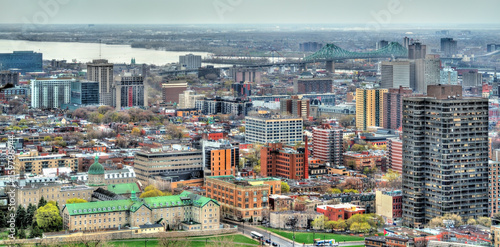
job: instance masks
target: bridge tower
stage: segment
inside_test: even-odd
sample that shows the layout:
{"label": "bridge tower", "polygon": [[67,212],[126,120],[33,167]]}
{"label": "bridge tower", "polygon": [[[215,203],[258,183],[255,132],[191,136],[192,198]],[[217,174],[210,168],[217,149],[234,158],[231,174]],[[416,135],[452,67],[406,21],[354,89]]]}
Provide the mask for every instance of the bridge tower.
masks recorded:
{"label": "bridge tower", "polygon": [[326,61],[326,71],[331,73],[335,73],[335,65],[334,61],[330,60],[331,61]]}

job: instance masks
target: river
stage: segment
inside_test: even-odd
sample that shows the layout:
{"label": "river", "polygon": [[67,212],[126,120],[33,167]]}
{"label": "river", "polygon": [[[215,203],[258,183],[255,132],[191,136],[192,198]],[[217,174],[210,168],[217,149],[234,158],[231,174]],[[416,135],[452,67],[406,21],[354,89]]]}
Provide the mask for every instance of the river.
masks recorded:
{"label": "river", "polygon": [[74,61],[79,62],[89,62],[94,59],[98,59],[101,52],[101,58],[106,59],[112,63],[131,63],[131,59],[135,58],[136,63],[140,64],[144,63],[149,64],[162,65],[179,61],[179,55],[184,55],[190,53],[203,56],[202,58],[206,57],[209,53],[205,52],[186,52],[168,51],[140,48],[133,48],[128,45],[110,45],[94,43],[60,42],[43,42],[16,40],[0,40],[0,53],[11,53],[14,51],[33,51],[43,53],[43,60],[50,60],[54,59],[59,60],[66,60],[70,62]]}

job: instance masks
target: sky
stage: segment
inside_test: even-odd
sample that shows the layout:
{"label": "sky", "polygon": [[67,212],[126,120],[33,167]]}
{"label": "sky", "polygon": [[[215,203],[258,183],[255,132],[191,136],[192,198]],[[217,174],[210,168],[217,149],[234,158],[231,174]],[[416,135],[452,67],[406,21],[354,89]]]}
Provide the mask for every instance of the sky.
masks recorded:
{"label": "sky", "polygon": [[500,17],[498,13],[500,6],[499,0],[381,0],[229,0],[68,0],[0,0],[0,24],[14,23],[51,24],[279,24],[283,23],[318,24],[361,24],[365,25],[424,24],[500,24]]}

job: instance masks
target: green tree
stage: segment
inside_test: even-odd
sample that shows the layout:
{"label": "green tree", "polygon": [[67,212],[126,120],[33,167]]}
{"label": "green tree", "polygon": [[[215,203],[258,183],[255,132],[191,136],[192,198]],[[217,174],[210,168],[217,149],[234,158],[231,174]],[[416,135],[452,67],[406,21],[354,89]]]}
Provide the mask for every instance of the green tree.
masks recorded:
{"label": "green tree", "polygon": [[467,221],[467,225],[476,225],[477,223],[475,219],[471,218],[470,217]]}
{"label": "green tree", "polygon": [[355,189],[345,189],[344,188],[343,193],[357,193],[355,194],[359,193],[359,191]]}
{"label": "green tree", "polygon": [[153,185],[150,185],[145,188],[143,193],[141,194],[140,198],[156,197],[161,196],[172,195],[169,192],[165,193],[161,191]]}
{"label": "green tree", "polygon": [[360,232],[360,223],[357,222],[353,222],[350,226],[350,231],[355,233]]}
{"label": "green tree", "polygon": [[27,213],[25,209],[22,205],[19,205],[16,211],[15,218],[16,226],[20,228],[20,229],[24,229],[27,225],[26,226]]}
{"label": "green tree", "polygon": [[364,232],[365,233],[370,231],[371,229],[371,227],[369,223],[365,222],[361,223],[360,222],[359,230],[360,232]]}
{"label": "green tree", "polygon": [[315,229],[323,229],[328,226],[328,218],[323,215],[315,219],[311,222],[312,227]]}
{"label": "green tree", "polygon": [[479,217],[477,220],[477,224],[487,227],[491,227],[492,223],[492,222],[491,218],[487,217]]}
{"label": "green tree", "polygon": [[396,172],[391,169],[390,168],[387,172],[382,178],[388,181],[388,182],[392,182],[400,178],[400,174]]}
{"label": "green tree", "polygon": [[282,181],[281,184],[281,193],[288,193],[290,191],[290,187],[287,183]]}
{"label": "green tree", "polygon": [[351,147],[351,151],[359,152],[361,151],[365,151],[366,149],[364,145],[356,144],[355,144]]}
{"label": "green tree", "polygon": [[329,189],[328,189],[327,193],[330,194],[339,194],[343,192],[339,189],[337,188],[331,188]]}
{"label": "green tree", "polygon": [[7,226],[7,219],[6,212],[8,211],[4,210],[0,210],[0,228],[3,228]]}
{"label": "green tree", "polygon": [[19,240],[20,239],[26,239],[26,233],[24,229],[20,229],[18,233]]}
{"label": "green tree", "polygon": [[84,203],[88,202],[87,200],[79,198],[70,198],[72,199],[68,199],[66,203],[67,204],[80,203]]}
{"label": "green tree", "polygon": [[61,229],[62,227],[62,218],[59,213],[59,211],[54,201],[51,201],[46,203],[46,205],[39,208],[37,210],[35,214],[35,219],[37,223],[37,226],[45,232],[52,231],[57,231]]}
{"label": "green tree", "polygon": [[32,226],[33,224],[33,220],[35,213],[37,209],[38,208],[34,205],[30,203],[28,206],[26,212],[27,210],[26,225],[28,226]]}
{"label": "green tree", "polygon": [[44,141],[48,142],[46,141],[52,141],[52,140],[51,136],[46,136],[44,137]]}
{"label": "green tree", "polygon": [[33,227],[30,233],[29,238],[31,238],[42,237],[43,233],[43,232],[38,226],[34,226],[36,227]]}
{"label": "green tree", "polygon": [[141,132],[142,131],[138,128],[136,127],[135,126],[132,130],[131,134],[136,136],[140,136]]}

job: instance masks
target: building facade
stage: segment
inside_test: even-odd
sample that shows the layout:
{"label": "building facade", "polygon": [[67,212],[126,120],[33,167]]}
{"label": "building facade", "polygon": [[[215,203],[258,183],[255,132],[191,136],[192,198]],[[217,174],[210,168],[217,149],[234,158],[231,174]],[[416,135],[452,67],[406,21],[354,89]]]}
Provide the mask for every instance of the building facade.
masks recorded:
{"label": "building facade", "polygon": [[383,124],[384,110],[383,106],[384,98],[384,93],[388,93],[388,89],[367,89],[358,88],[356,91],[356,126],[358,130],[365,130],[369,127],[375,126],[376,127],[381,127]]}
{"label": "building facade", "polygon": [[246,125],[245,128],[245,141],[251,143],[262,143],[281,142],[285,144],[293,144],[303,141],[303,120],[300,118],[273,118],[251,117],[246,117],[245,120]]}
{"label": "building facade", "polygon": [[196,92],[192,90],[187,90],[180,94],[179,95],[178,109],[184,109],[195,108],[196,106],[195,102],[198,100],[200,100],[204,99],[205,95],[196,94]]}
{"label": "building facade", "polygon": [[351,217],[356,214],[364,214],[366,210],[355,205],[346,203],[347,204],[328,205],[324,205],[318,206],[316,210],[317,212],[322,214],[330,220],[330,221],[347,220]]}
{"label": "building facade", "polygon": [[19,73],[15,71],[0,71],[0,85],[13,84],[11,85],[17,86],[19,83]]}
{"label": "building facade", "polygon": [[148,106],[147,97],[147,88],[145,87],[144,80],[142,76],[124,76],[126,77],[121,77],[120,81],[116,82],[113,88],[113,105],[118,109],[129,107],[144,107]]}
{"label": "building facade", "polygon": [[382,62],[381,69],[381,88],[386,88],[384,89],[393,88],[406,87],[410,87],[411,71],[411,65],[409,61],[394,61],[390,62]]}
{"label": "building facade", "polygon": [[81,105],[95,105],[99,104],[99,83],[90,81],[71,81],[71,103]]}
{"label": "building facade", "polygon": [[[288,223],[290,218],[294,218],[298,220],[295,225],[295,229],[317,229],[315,230],[323,229],[324,224],[323,219],[323,214],[316,212],[291,211],[290,211],[282,211],[278,212],[270,212],[270,227],[272,228],[287,229],[291,229],[291,227]],[[313,226],[312,222],[316,220],[317,224]]]}
{"label": "building facade", "polygon": [[408,58],[413,60],[416,59],[421,59],[425,58],[426,54],[427,54],[426,50],[426,46],[419,42],[414,42],[414,43],[410,45],[409,43],[408,48]]}
{"label": "building facade", "polygon": [[343,152],[344,154],[343,145],[343,129],[333,128],[329,125],[326,124],[313,128],[313,145],[313,157],[329,163],[333,166],[337,165],[342,166],[343,164]]}
{"label": "building facade", "polygon": [[477,72],[478,71],[470,71],[462,73],[462,77],[463,81],[462,86],[465,87],[469,88],[470,87],[478,87],[482,86],[482,74]]}
{"label": "building facade", "polygon": [[319,93],[332,93],[333,80],[328,78],[310,78],[308,79],[303,78],[299,79],[295,79],[293,83],[294,89],[294,94],[298,94]]}
{"label": "building facade", "polygon": [[388,161],[388,167],[394,171],[400,173],[398,174],[402,174],[403,157],[402,156],[403,152],[402,150],[403,144],[401,139],[397,138],[388,138],[387,141],[387,147],[388,153],[387,151]]}
{"label": "building facade", "polygon": [[179,94],[180,94],[187,90],[187,82],[185,81],[170,81],[162,84],[162,96],[163,102],[168,103],[174,103],[178,104],[179,102]]}
{"label": "building facade", "polygon": [[208,115],[223,114],[231,114],[239,116],[246,116],[252,107],[252,103],[248,100],[238,98],[234,99],[223,99],[219,97],[211,99],[206,98],[201,100],[196,100],[195,107],[200,110],[204,114]]}
{"label": "building facade", "polygon": [[300,148],[294,149],[290,147],[284,147],[282,143],[270,143],[262,147],[260,151],[261,170],[260,172],[261,176],[268,177],[281,177],[291,179],[299,180],[308,178],[308,163],[305,150],[304,148]]}
{"label": "building facade", "polygon": [[200,55],[186,54],[188,55],[183,55],[179,56],[179,64],[182,68],[189,69],[196,69],[200,67],[201,67],[202,61],[202,60]]}
{"label": "building facade", "polygon": [[266,216],[264,212],[269,210],[269,196],[275,194],[281,194],[281,180],[274,178],[259,178],[255,179],[243,178],[236,178],[233,176],[214,176],[212,177],[207,177],[205,181],[206,193],[207,197],[217,200],[221,206],[221,216],[236,220],[243,220],[247,221],[251,219],[255,220],[261,220]]}
{"label": "building facade", "polygon": [[429,85],[436,85],[440,83],[441,77],[440,67],[441,65],[441,61],[438,55],[428,55],[423,59],[417,59],[415,62],[415,84],[411,86],[413,90],[419,93],[426,93],[427,87]]}
{"label": "building facade", "polygon": [[59,108],[62,106],[61,105],[70,103],[71,99],[71,83],[75,81],[75,79],[69,78],[63,78],[55,79],[48,78],[44,79],[36,79],[31,81],[31,108],[40,108],[44,109]]}
{"label": "building facade", "polygon": [[214,142],[210,141],[203,141],[202,145],[203,147],[203,162],[205,166],[205,176],[215,176],[236,175],[236,166],[239,165],[239,145],[233,145],[227,141],[221,141]]}
{"label": "building facade", "polygon": [[391,224],[395,220],[402,218],[402,193],[401,189],[396,191],[376,191],[376,210],[377,214],[383,216],[388,224]]}
{"label": "building facade", "polygon": [[120,229],[127,226],[134,227],[158,222],[162,225],[164,229],[203,230],[214,230],[220,228],[220,209],[217,201],[185,191],[179,195],[152,197],[141,199],[136,197],[134,192],[130,199],[92,202],[71,204],[66,205],[62,210],[63,228],[70,231],[91,231],[109,229]]}
{"label": "building facade", "polygon": [[27,72],[43,72],[43,64],[42,53],[39,53],[31,51],[13,51],[13,53],[0,53],[0,70],[15,70],[23,74]]}
{"label": "building facade", "polygon": [[92,63],[87,63],[87,81],[97,81],[99,84],[99,103],[102,104],[112,106],[113,104],[113,94],[112,89],[114,81],[113,72],[113,64],[108,62],[108,60],[102,59],[92,60]]}
{"label": "building facade", "polygon": [[386,129],[392,129],[396,130],[400,128],[402,124],[402,106],[403,98],[411,95],[413,91],[409,88],[400,87],[398,88],[391,88],[384,94],[383,99],[383,122],[382,127]]}
{"label": "building facade", "polygon": [[451,212],[459,215],[463,218],[488,216],[488,100],[481,98],[463,98],[461,86],[443,85],[433,85],[428,87],[427,97],[406,98],[403,102],[403,161],[402,179],[403,183],[403,225],[417,227],[425,224],[433,218]]}
{"label": "building facade", "polygon": [[134,159],[134,169],[138,179],[142,182],[148,182],[149,179],[158,176],[164,176],[169,178],[173,181],[181,179],[185,179],[185,180],[203,177],[203,155],[201,150],[169,151],[154,150],[149,152],[145,151],[136,152]]}
{"label": "building facade", "polygon": [[290,99],[281,99],[280,102],[280,113],[283,114],[289,114],[296,117],[306,118],[309,117],[310,113],[310,100],[308,99],[301,99],[300,100],[298,96],[292,96],[292,98]]}
{"label": "building facade", "polygon": [[18,175],[20,171],[23,171],[27,174],[42,174],[42,168],[52,168],[67,167],[76,172],[78,169],[78,158],[68,156],[63,154],[47,155],[41,156],[37,151],[32,151],[24,154],[16,155],[14,159],[14,165]]}
{"label": "building facade", "polygon": [[452,56],[457,54],[457,41],[453,40],[453,38],[441,38],[441,43],[440,41],[441,47],[441,51],[445,57],[452,57]]}

